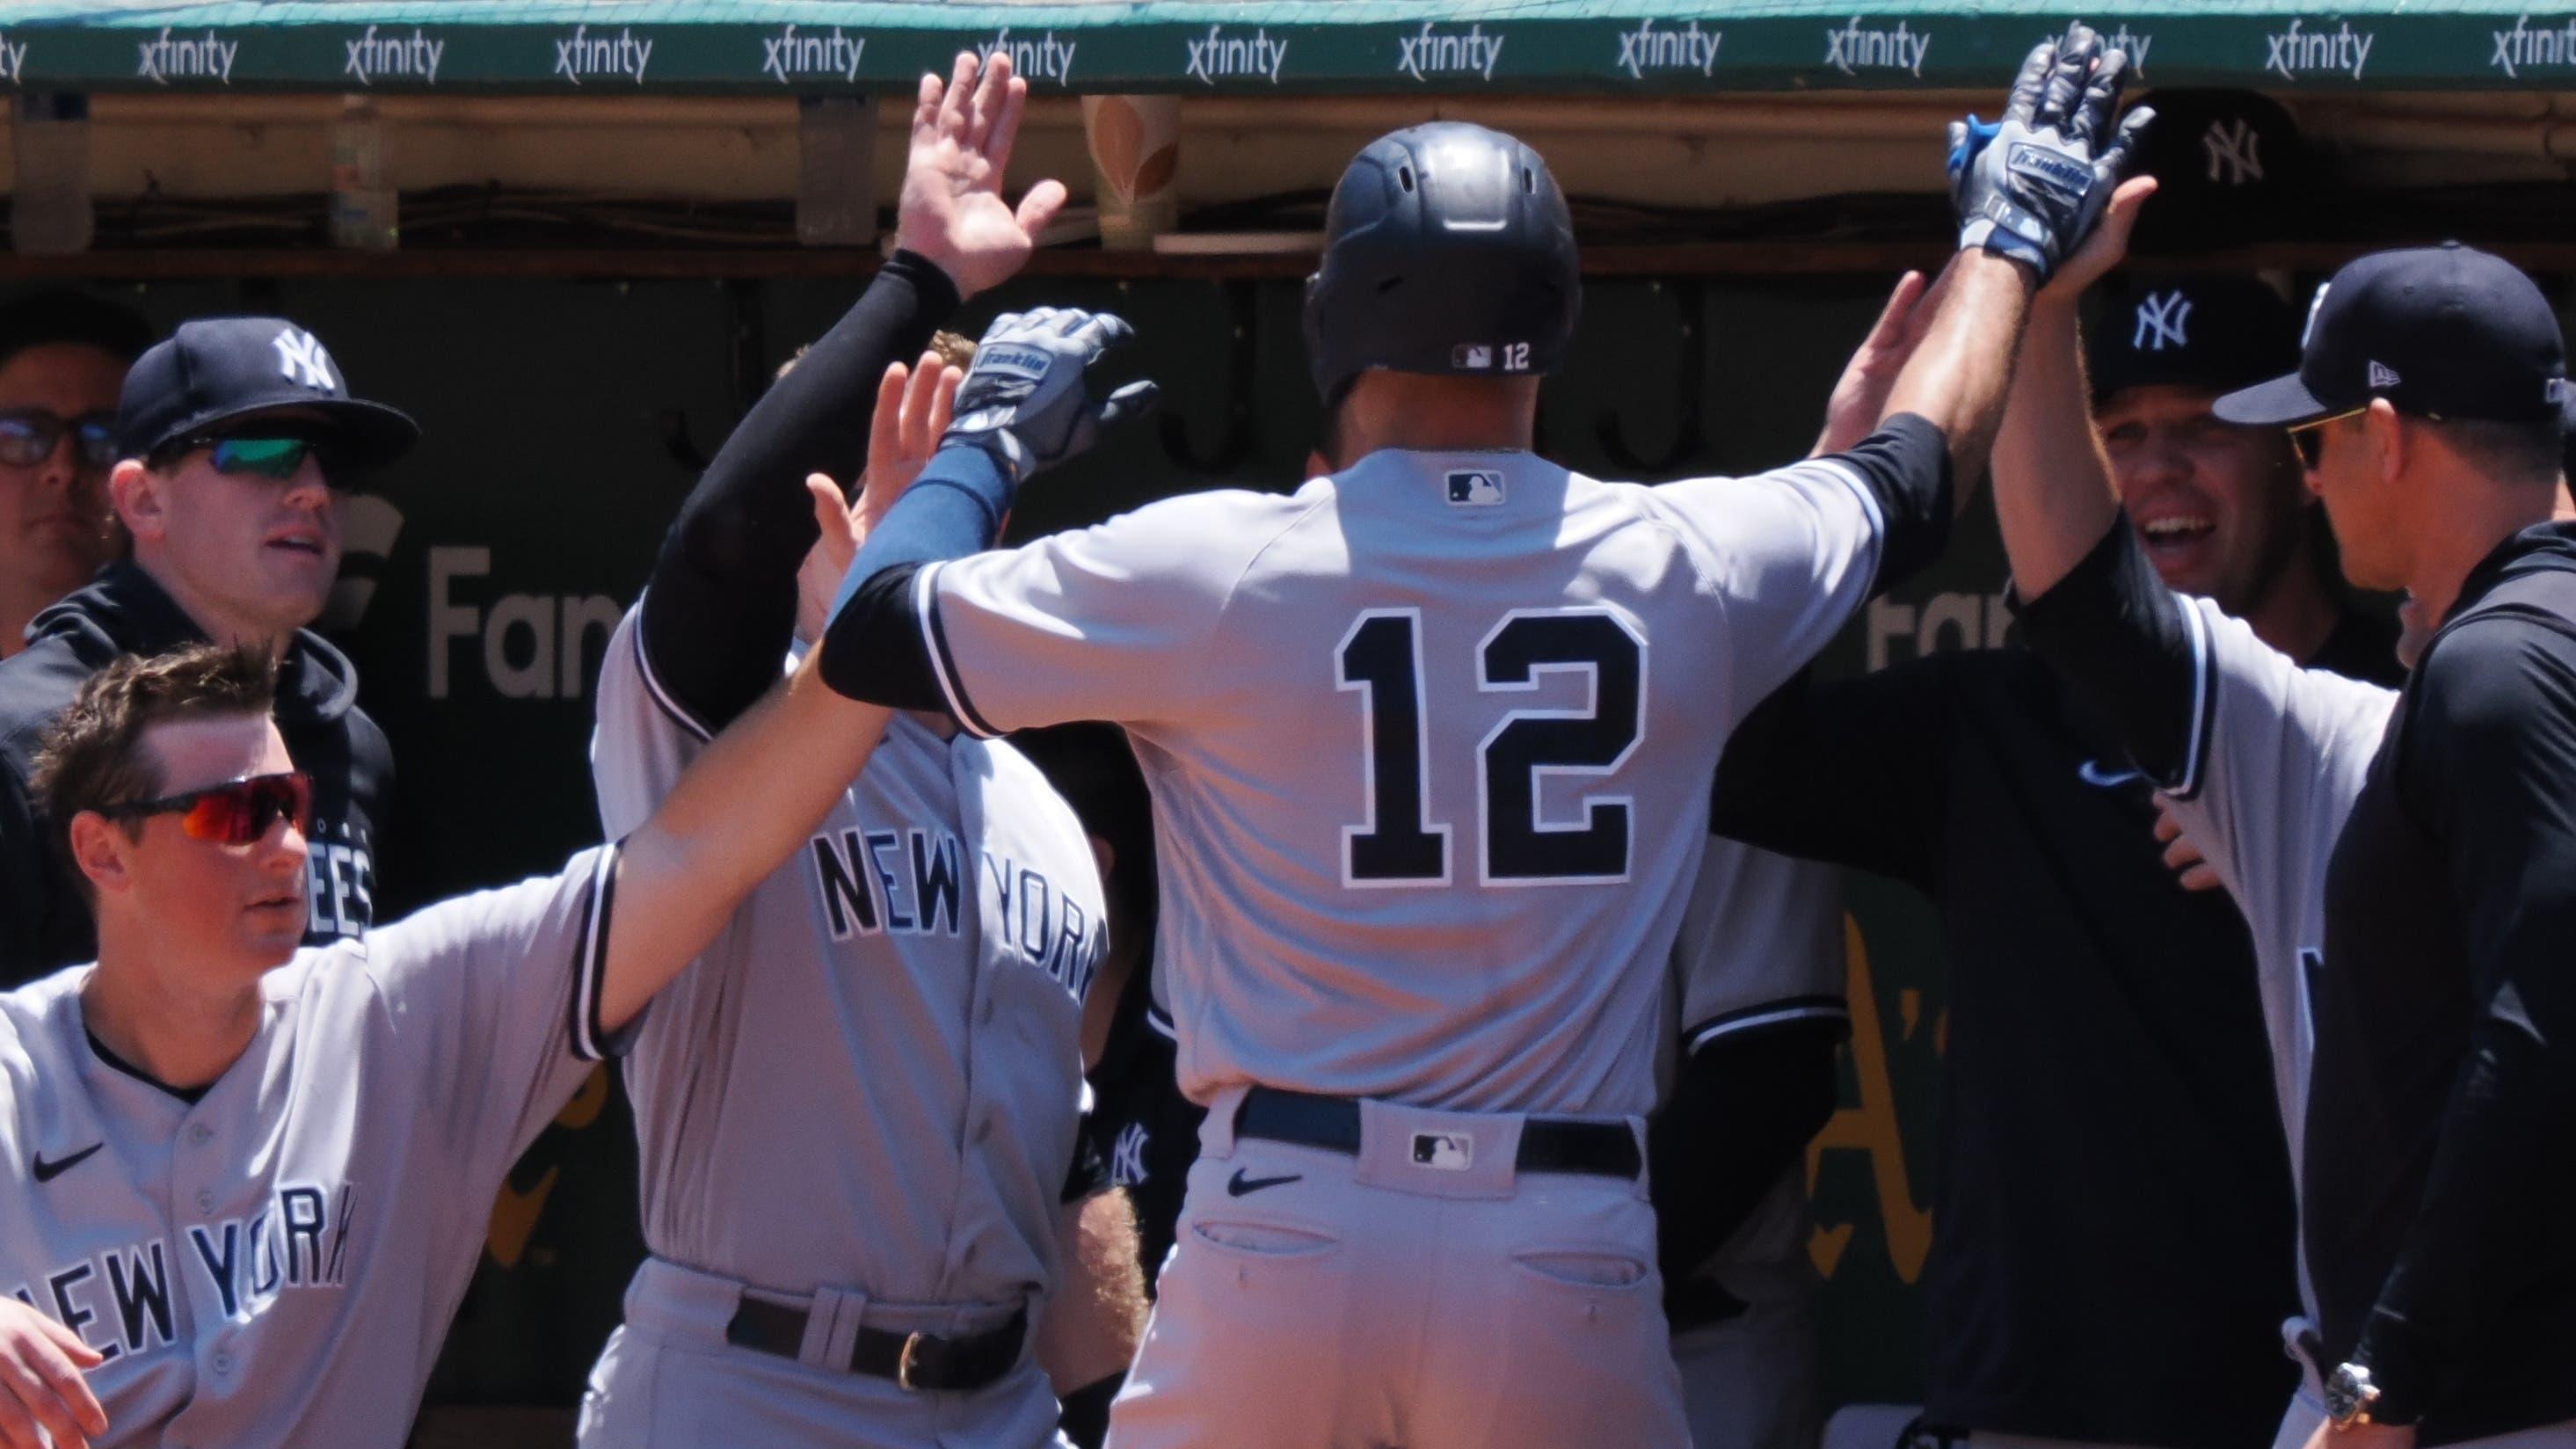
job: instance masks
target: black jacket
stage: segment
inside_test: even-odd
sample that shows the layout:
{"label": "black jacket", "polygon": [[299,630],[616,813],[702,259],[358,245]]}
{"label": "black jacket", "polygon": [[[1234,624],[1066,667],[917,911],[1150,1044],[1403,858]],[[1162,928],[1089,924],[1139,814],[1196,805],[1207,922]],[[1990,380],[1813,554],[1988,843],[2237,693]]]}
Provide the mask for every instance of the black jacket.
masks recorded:
{"label": "black jacket", "polygon": [[[71,880],[54,829],[42,819],[27,786],[42,737],[87,677],[122,653],[157,653],[204,639],[204,634],[146,572],[129,562],[109,566],[94,581],[41,612],[29,627],[30,648],[0,664],[0,856],[0,987],[12,986],[96,956],[94,922]],[[277,718],[292,759],[315,780],[308,945],[362,932],[373,920],[375,833],[387,817],[393,774],[391,750],[381,730],[356,706],[356,672],[345,656],[311,631],[299,631],[282,669]]]}

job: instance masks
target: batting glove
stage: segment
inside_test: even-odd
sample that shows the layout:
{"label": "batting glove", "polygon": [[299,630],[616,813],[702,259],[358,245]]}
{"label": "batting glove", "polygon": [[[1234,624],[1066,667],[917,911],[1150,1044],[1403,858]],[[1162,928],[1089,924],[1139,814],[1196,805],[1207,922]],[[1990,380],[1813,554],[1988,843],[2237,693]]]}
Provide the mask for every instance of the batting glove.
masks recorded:
{"label": "batting glove", "polygon": [[998,317],[985,333],[955,400],[953,418],[940,446],[973,446],[989,452],[1014,487],[1036,472],[1087,450],[1105,427],[1149,411],[1157,397],[1154,383],[1137,381],[1095,401],[1086,374],[1107,350],[1133,336],[1132,327],[1115,315],[1070,309],[1041,308]]}
{"label": "batting glove", "polygon": [[1990,250],[2033,266],[2042,281],[2084,240],[2131,162],[2135,140],[2153,118],[2151,109],[2139,106],[2113,125],[2127,70],[2127,56],[2117,49],[2105,51],[2097,33],[2077,22],[2062,36],[2033,48],[2011,89],[2002,120],[1986,123],[1973,114],[1949,127],[1948,169],[1961,226],[1960,247]]}

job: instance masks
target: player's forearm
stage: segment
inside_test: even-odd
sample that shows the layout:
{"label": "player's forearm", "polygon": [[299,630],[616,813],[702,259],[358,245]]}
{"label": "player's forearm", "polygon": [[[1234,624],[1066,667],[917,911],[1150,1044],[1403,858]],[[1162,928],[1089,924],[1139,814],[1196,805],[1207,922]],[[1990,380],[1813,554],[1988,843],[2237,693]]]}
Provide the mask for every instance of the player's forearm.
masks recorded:
{"label": "player's forearm", "polygon": [[1720,1038],[1687,1057],[1679,1069],[1671,1098],[1648,1123],[1649,1175],[1658,1216],[1659,1254],[1667,1282],[1695,1271],[1731,1236],[1797,1161],[1835,1106],[1834,1050],[1848,1029],[1840,1019],[1808,1018]]}
{"label": "player's forearm", "polygon": [[1060,1397],[1127,1369],[1141,1338],[1146,1311],[1137,1226],[1132,1204],[1124,1190],[1112,1188],[1061,1207],[1058,1227],[1064,1265],[1061,1283],[1040,1319],[1032,1351]]}
{"label": "player's forearm", "polygon": [[805,841],[865,765],[892,712],[840,696],[824,685],[810,656],[805,665],[728,728],[692,764],[650,820],[621,843],[602,992],[600,1026],[612,1034],[634,1018],[655,993],[713,940],[744,896]]}
{"label": "player's forearm", "polygon": [[813,472],[853,480],[864,459],[870,402],[889,363],[915,356],[958,303],[956,287],[938,266],[899,251],[845,316],[766,392],[725,442],[684,504],[663,544],[645,601],[642,633],[659,682],[711,729],[720,729],[772,684],[793,630],[796,568],[817,537],[817,524],[803,480]]}
{"label": "player's forearm", "polygon": [[1982,250],[1968,250],[1955,257],[1937,289],[1936,310],[1924,338],[1892,388],[1881,419],[1908,412],[1921,416],[1941,430],[1948,442],[1957,488],[1970,489],[1986,464],[2012,372],[2018,340],[2033,291],[2034,277],[2027,267]]}
{"label": "player's forearm", "polygon": [[2045,593],[2099,542],[2118,510],[2109,467],[2093,429],[2074,298],[2044,292],[2033,304],[1993,452],[1993,491],[1999,524],[2013,579],[2027,597]]}
{"label": "player's forearm", "polygon": [[912,583],[920,566],[978,552],[995,542],[1014,491],[991,455],[977,447],[952,445],[941,449],[864,541],[847,573],[817,653],[825,682],[850,697],[898,707],[946,711],[927,652],[931,646],[920,611],[925,607]]}

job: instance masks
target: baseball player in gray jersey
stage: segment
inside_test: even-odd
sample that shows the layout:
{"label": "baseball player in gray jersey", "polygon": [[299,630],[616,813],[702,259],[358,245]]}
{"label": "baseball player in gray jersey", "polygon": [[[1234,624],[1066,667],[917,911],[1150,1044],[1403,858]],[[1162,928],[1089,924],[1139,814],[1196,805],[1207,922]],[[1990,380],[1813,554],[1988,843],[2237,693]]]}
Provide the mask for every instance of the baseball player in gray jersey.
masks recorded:
{"label": "baseball player in gray jersey", "polygon": [[[1816,1300],[1820,1281],[1806,1247],[1811,1222],[1802,1160],[1782,1174],[1669,1299],[1673,1346],[1694,1449],[1813,1449],[1821,1437],[1823,1408]],[[1681,1007],[1679,1049],[1686,1057],[1752,1033],[1803,1021],[1848,1033],[1844,923],[1840,871],[1716,838],[1710,841],[1684,913],[1674,961]],[[1672,1203],[1659,1201],[1664,1234],[1674,1234]],[[1672,1184],[1658,1162],[1657,1197]],[[1729,1106],[1739,1113],[1761,1109],[1739,1098]],[[1659,1131],[1679,1124],[1658,1120]]]}
{"label": "baseball player in gray jersey", "polygon": [[[1010,745],[962,737],[944,716],[903,715],[801,850],[754,889],[710,948],[664,993],[624,1065],[641,1144],[645,1262],[583,1404],[582,1445],[1037,1445],[1053,1438],[1058,1405],[1027,1344],[1062,1275],[1059,1218],[1079,1118],[1081,1002],[1107,945],[1105,906],[1088,840],[1070,808]],[[938,359],[885,374],[856,513],[827,485],[808,515],[798,450],[860,414],[871,363],[922,338],[962,291],[1001,280],[1031,245],[994,192],[1025,89],[999,57],[979,78],[968,56],[951,86],[926,85],[899,229],[902,263],[744,420],[691,496],[646,595],[614,632],[600,679],[592,762],[604,827],[613,838],[648,816],[705,748],[709,722],[748,702],[722,696],[712,676],[745,653],[789,654],[790,615],[744,611],[747,599],[796,599],[794,638],[810,646],[864,523],[916,472],[947,418]],[[941,128],[992,91],[1009,107],[979,147],[944,144]],[[734,535],[759,546],[693,552],[693,535],[745,519]],[[936,215],[925,194],[978,203]],[[655,611],[676,590],[687,607]]]}
{"label": "baseball player in gray jersey", "polygon": [[2031,286],[2086,229],[2126,148],[2104,142],[2122,65],[2081,28],[2033,54],[1994,146],[1959,171],[1963,247],[1878,433],[1850,451],[1753,477],[1641,486],[1589,480],[1528,453],[1538,387],[1570,338],[1580,284],[1567,208],[1540,158],[1510,137],[1458,123],[1403,130],[1367,147],[1336,189],[1306,323],[1336,471],[1289,495],[1198,493],[1010,552],[983,553],[1028,469],[1080,448],[1136,395],[1091,396],[1083,373],[1125,330],[1116,319],[1046,311],[1002,318],[984,340],[942,449],[862,548],[819,656],[832,686],[907,708],[945,708],[974,734],[1085,717],[1127,726],[1156,800],[1162,917],[1157,965],[1177,1027],[1182,1088],[1211,1109],[1153,1322],[1112,1418],[1112,1444],[1679,1444],[1686,1436],[1664,1326],[1639,1138],[1669,1020],[1665,972],[1706,834],[1705,784],[1731,723],[1819,648],[1867,597],[1937,551],[1950,518],[1952,472],[1979,466]]}
{"label": "baseball player in gray jersey", "polygon": [[300,952],[311,784],[293,767],[271,715],[275,672],[263,652],[209,646],[115,663],[88,680],[48,746],[38,780],[99,920],[100,958],[0,995],[0,1443],[15,1449],[95,1445],[317,1444],[392,1447],[403,1443],[437,1348],[480,1252],[487,1206],[512,1161],[574,1092],[595,1058],[621,1050],[649,997],[715,935],[745,891],[797,847],[863,764],[887,713],[852,705],[801,675],[705,753],[658,811],[619,843],[578,853],[559,874],[439,904],[366,937]]}

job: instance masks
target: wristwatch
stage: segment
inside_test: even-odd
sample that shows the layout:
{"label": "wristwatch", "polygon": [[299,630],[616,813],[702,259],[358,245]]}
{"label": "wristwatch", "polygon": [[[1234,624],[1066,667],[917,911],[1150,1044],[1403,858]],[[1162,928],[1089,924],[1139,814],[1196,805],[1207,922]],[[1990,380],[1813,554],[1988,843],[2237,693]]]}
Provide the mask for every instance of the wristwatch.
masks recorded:
{"label": "wristwatch", "polygon": [[2361,1364],[2345,1362],[2332,1371],[2324,1385],[2324,1400],[2329,1421],[2336,1430],[2344,1430],[2373,1423],[2372,1410],[2381,1397],[2381,1390],[2374,1383],[2369,1369]]}

